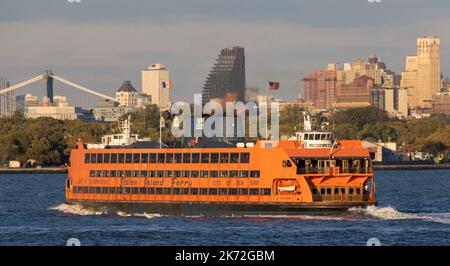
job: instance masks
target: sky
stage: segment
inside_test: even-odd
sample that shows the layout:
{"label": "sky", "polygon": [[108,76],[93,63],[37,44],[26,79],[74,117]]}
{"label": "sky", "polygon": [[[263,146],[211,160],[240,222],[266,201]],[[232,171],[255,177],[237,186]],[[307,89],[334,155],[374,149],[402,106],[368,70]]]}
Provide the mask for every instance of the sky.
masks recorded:
{"label": "sky", "polygon": [[[297,99],[303,85],[301,79],[309,72],[326,67],[329,62],[345,63],[359,58],[366,59],[372,52],[381,58],[389,68],[398,73],[404,69],[405,56],[415,54],[416,37],[438,35],[441,39],[441,70],[445,76],[450,76],[450,15],[450,0],[383,0],[379,3],[372,3],[367,0],[221,0],[83,0],[79,3],[73,3],[69,0],[0,0],[0,77],[6,77],[13,85],[51,69],[56,74],[69,80],[108,95],[113,96],[124,80],[130,80],[137,90],[141,90],[141,71],[153,63],[163,63],[169,70],[174,86],[171,90],[173,101],[193,101],[193,93],[200,93],[204,82],[221,49],[234,46],[245,46],[247,87],[257,87],[265,94],[266,80],[280,81],[280,89],[274,96],[287,100]],[[87,107],[94,106],[99,98],[89,95],[55,81],[55,95],[66,95],[72,105]],[[44,81],[18,90],[16,94],[31,93],[42,97],[44,90]]]}

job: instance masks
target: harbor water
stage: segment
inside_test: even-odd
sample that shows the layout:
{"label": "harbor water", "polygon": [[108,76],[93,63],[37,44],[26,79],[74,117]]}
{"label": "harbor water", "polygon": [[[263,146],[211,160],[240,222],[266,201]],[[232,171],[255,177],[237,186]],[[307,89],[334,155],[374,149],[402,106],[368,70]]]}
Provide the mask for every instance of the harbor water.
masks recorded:
{"label": "harbor water", "polygon": [[357,246],[366,245],[367,239],[376,238],[384,245],[450,245],[450,170],[400,170],[376,171],[377,193],[378,207],[354,208],[343,214],[323,216],[300,215],[292,217],[275,216],[213,217],[191,217],[163,216],[156,213],[105,213],[77,206],[64,204],[64,174],[0,174],[0,245],[66,245],[67,239],[76,238],[80,240],[81,245],[353,245]]}

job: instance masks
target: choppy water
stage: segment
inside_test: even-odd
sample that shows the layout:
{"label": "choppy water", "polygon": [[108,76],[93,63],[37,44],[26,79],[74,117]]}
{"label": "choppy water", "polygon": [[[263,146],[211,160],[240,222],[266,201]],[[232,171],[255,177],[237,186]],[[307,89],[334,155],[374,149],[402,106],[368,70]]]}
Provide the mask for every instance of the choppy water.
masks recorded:
{"label": "choppy water", "polygon": [[64,192],[64,174],[0,174],[0,245],[65,245],[68,238],[78,238],[82,245],[364,245],[369,238],[378,238],[383,245],[450,245],[450,170],[402,171],[377,171],[377,197],[380,207],[354,208],[343,214],[332,216],[318,216],[300,215],[292,217],[267,216],[215,217],[177,217],[146,213],[109,213],[63,204]]}

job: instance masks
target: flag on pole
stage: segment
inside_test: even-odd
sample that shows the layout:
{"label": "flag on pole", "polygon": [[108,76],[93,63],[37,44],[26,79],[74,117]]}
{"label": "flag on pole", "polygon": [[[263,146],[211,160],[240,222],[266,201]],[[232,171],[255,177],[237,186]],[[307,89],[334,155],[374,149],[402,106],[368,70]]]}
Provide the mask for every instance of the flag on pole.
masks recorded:
{"label": "flag on pole", "polygon": [[162,81],[162,87],[165,88],[169,88],[173,87],[173,82],[169,81],[168,82],[164,81],[163,83]]}
{"label": "flag on pole", "polygon": [[268,86],[269,90],[279,90],[280,83],[278,82],[276,82],[268,81]]}

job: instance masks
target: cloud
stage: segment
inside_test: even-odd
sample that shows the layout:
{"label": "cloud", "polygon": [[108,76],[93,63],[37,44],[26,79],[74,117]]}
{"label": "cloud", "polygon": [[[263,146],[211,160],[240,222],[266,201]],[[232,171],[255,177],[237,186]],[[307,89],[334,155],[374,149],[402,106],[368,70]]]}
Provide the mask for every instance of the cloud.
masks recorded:
{"label": "cloud", "polygon": [[[174,100],[192,100],[192,94],[200,91],[209,70],[221,48],[237,45],[244,46],[246,51],[247,85],[265,88],[265,79],[279,80],[282,85],[279,96],[288,99],[297,97],[301,85],[300,81],[303,75],[312,70],[324,67],[329,61],[344,62],[367,56],[374,51],[385,60],[389,66],[398,71],[402,70],[405,56],[415,52],[415,38],[425,34],[438,35],[442,37],[442,46],[450,44],[447,18],[438,18],[426,22],[418,22],[413,25],[386,25],[378,23],[364,26],[344,28],[337,26],[324,26],[320,27],[276,20],[254,21],[219,21],[215,22],[185,21],[160,22],[141,20],[99,21],[40,20],[34,21],[0,21],[0,31],[4,37],[0,43],[0,74],[10,79],[12,83],[17,83],[48,68],[69,79],[112,96],[123,80],[131,80],[136,88],[140,89],[140,70],[153,63],[164,63],[170,70],[172,79],[175,83]],[[75,105],[94,105],[96,98],[88,98],[72,90],[63,91]],[[443,57],[449,55],[443,50]],[[443,64],[443,69],[449,66]]]}

